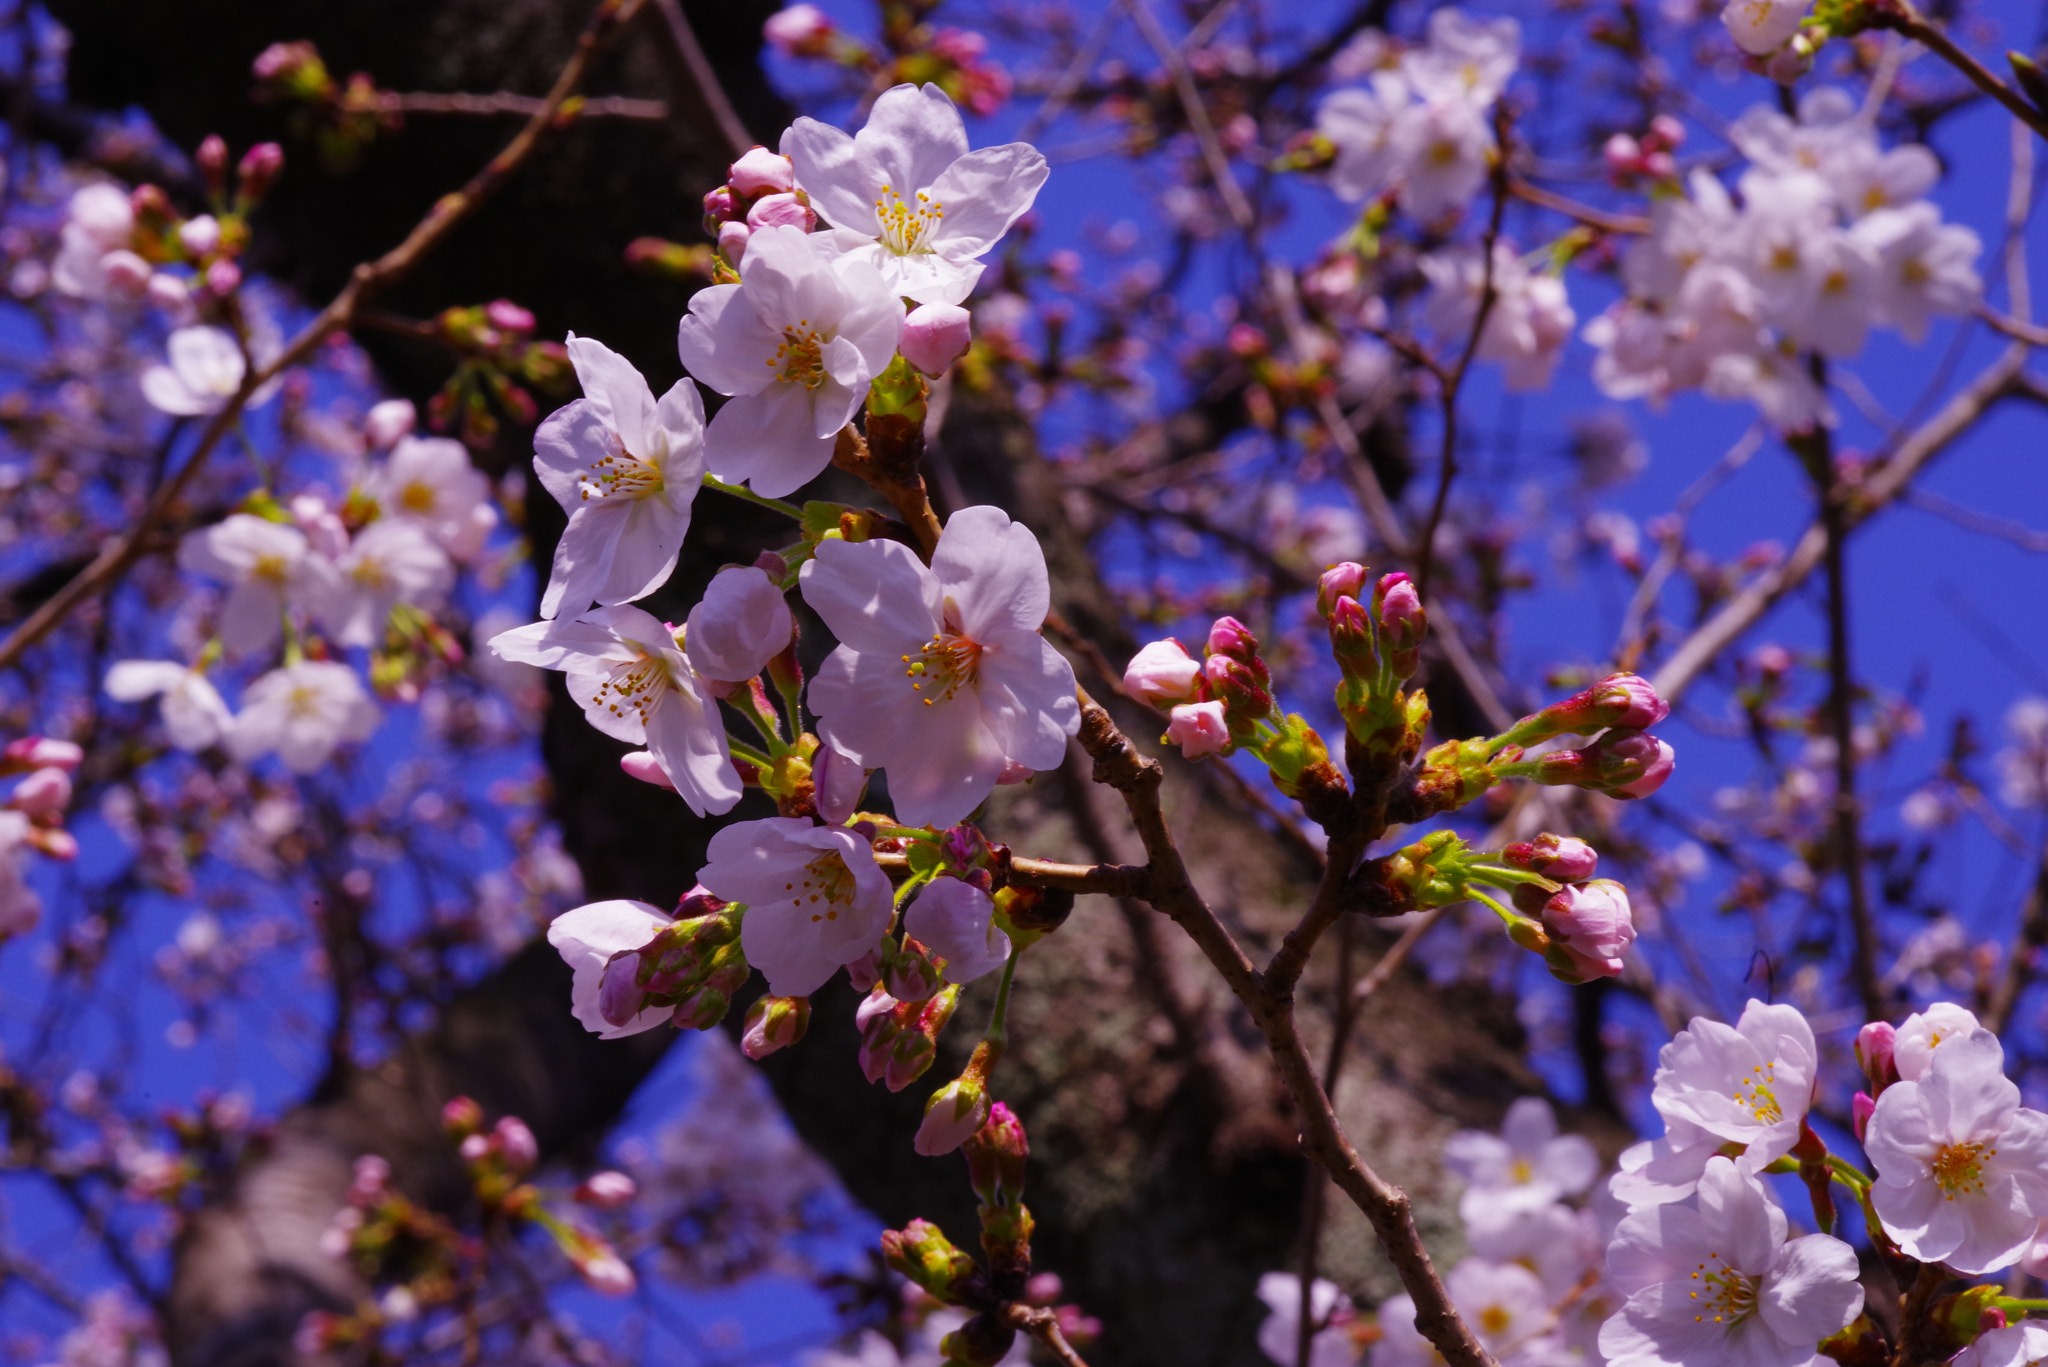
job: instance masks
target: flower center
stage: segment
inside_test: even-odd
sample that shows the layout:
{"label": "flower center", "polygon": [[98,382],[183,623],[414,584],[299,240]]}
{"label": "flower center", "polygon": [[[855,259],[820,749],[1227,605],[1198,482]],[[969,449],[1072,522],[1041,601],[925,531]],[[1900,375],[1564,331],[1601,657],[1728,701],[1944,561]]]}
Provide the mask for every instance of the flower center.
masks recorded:
{"label": "flower center", "polygon": [[[1902,283],[1911,286],[1923,286],[1931,280],[1931,271],[1920,258],[1914,257],[1906,260],[1903,264],[1900,272]],[[1930,1039],[1930,1047],[1939,1044],[1940,1037],[1937,1031]]]}
{"label": "flower center", "polygon": [[422,481],[413,481],[404,486],[400,494],[399,503],[406,511],[417,514],[424,514],[432,511],[436,500],[434,487]]}
{"label": "flower center", "polygon": [[320,694],[318,690],[307,685],[299,684],[292,688],[287,697],[287,711],[292,718],[303,719],[317,716],[320,711]]}
{"label": "flower center", "polygon": [[827,380],[821,353],[827,338],[818,330],[809,325],[808,319],[800,319],[796,326],[784,329],[782,342],[766,364],[777,371],[781,382],[796,384],[808,389],[816,389]]}
{"label": "flower center", "polygon": [[1783,1118],[1782,1108],[1773,1091],[1775,1080],[1775,1061],[1752,1067],[1748,1076],[1738,1080],[1731,1095],[1733,1100],[1751,1112],[1758,1122],[1768,1124],[1775,1123]]}
{"label": "flower center", "polygon": [[1517,1184],[1526,1184],[1532,1181],[1534,1176],[1533,1166],[1528,1159],[1517,1157],[1510,1166],[1510,1173],[1512,1181]]}
{"label": "flower center", "polygon": [[656,658],[643,654],[637,660],[615,666],[597,690],[591,705],[605,707],[614,716],[633,714],[643,727],[670,684],[667,667]]}
{"label": "flower center", "polygon": [[1483,1334],[1489,1337],[1499,1339],[1512,1324],[1512,1318],[1509,1312],[1499,1304],[1485,1306],[1478,1315],[1479,1326]]}
{"label": "flower center", "polygon": [[1959,1195],[1982,1193],[1986,1188],[1981,1174],[1987,1160],[1996,1155],[1997,1150],[1984,1142],[1944,1144],[1931,1163],[1932,1174],[1945,1199],[1952,1201]]}
{"label": "flower center", "polygon": [[826,852],[805,864],[801,881],[786,883],[785,888],[795,905],[816,907],[823,900],[823,907],[811,914],[811,922],[836,921],[840,908],[853,902],[856,890],[854,875],[842,856],[835,852]]}
{"label": "flower center", "polygon": [[272,553],[267,553],[258,556],[250,570],[251,578],[261,580],[279,586],[285,585],[289,576],[289,569],[283,556]]}
{"label": "flower center", "polygon": [[948,631],[933,635],[916,656],[901,655],[913,691],[919,693],[926,706],[951,699],[963,685],[971,687],[976,684],[983,646],[968,638]]}
{"label": "flower center", "polygon": [[1732,1328],[1755,1310],[1757,1301],[1757,1281],[1728,1266],[1717,1252],[1708,1252],[1707,1261],[1699,1263],[1688,1279],[1695,1285],[1689,1294],[1696,1305],[1695,1323],[1704,1322],[1711,1317],[1712,1321]]}
{"label": "flower center", "polygon": [[944,215],[943,206],[931,200],[926,191],[916,191],[914,199],[907,201],[891,187],[885,184],[875,207],[882,229],[881,240],[894,254],[903,255],[930,251],[929,239],[936,234]]}
{"label": "flower center", "polygon": [[658,463],[641,458],[626,450],[614,433],[611,445],[617,447],[592,462],[581,484],[580,496],[583,501],[602,499],[616,495],[636,500],[661,492],[666,485]]}

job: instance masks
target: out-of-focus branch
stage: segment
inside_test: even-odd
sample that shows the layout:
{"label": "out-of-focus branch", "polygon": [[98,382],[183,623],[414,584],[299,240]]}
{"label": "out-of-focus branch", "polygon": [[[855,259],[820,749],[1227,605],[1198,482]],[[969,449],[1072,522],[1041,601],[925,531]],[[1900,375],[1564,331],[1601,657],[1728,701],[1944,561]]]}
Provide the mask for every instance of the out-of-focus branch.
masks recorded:
{"label": "out-of-focus branch", "polygon": [[1608,233],[1619,235],[1644,235],[1650,231],[1650,223],[1647,217],[1611,213],[1570,199],[1516,176],[1509,181],[1509,190],[1514,196],[1532,204],[1560,213]]}
{"label": "out-of-focus branch", "polygon": [[1928,20],[1909,0],[1879,0],[1868,7],[1873,26],[1892,29],[1919,42],[1955,67],[1980,90],[2006,107],[2014,116],[2044,138],[2048,138],[2048,117],[1952,40],[1942,28]]}
{"label": "out-of-focus branch", "polygon": [[1233,174],[1227,154],[1201,100],[1200,92],[1178,46],[1168,38],[1146,0],[1125,0],[1132,18],[1170,76],[1184,113],[1202,151],[1204,161],[1224,203],[1239,231],[1250,234],[1257,230],[1257,215]]}
{"label": "out-of-focus branch", "polygon": [[1064,1367],[1089,1367],[1085,1361],[1065,1338],[1055,1312],[1049,1309],[1011,1302],[1005,1304],[998,1316],[1002,1322],[1029,1335],[1040,1343]]}
{"label": "out-of-focus branch", "polygon": [[[1858,484],[1844,510],[1844,530],[1850,530],[1901,497],[1921,470],[2000,399],[2018,394],[2027,348],[2017,345],[2010,347],[1934,415],[1900,442],[1896,451]],[[1826,553],[1827,531],[1817,520],[1803,534],[1783,562],[1758,576],[1688,636],[1650,678],[1663,697],[1676,700],[1737,639],[1820,565]]]}
{"label": "out-of-focus branch", "polygon": [[595,56],[618,29],[640,11],[647,0],[603,0],[543,104],[513,139],[458,191],[440,198],[403,241],[377,260],[359,265],[339,294],[266,365],[251,368],[237,393],[208,421],[191,456],[174,476],[157,487],[131,530],[107,548],[0,643],[0,670],[16,664],[23,652],[49,634],[80,604],[112,586],[144,554],[153,532],[190,485],[224,437],[235,428],[252,395],[289,368],[307,359],[330,335],[351,327],[358,309],[377,293],[400,280],[492,195],[533,152],[581,82]]}
{"label": "out-of-focus branch", "polygon": [[679,116],[685,113],[691,103],[701,103],[737,159],[755,145],[754,139],[738,116],[678,0],[652,0],[667,32],[672,50],[687,84],[677,92],[685,97],[677,102],[676,111]]}
{"label": "out-of-focus branch", "polygon": [[2003,975],[1993,990],[1983,1014],[1984,1027],[1995,1032],[2003,1032],[2011,1020],[2017,1002],[2034,975],[2036,955],[2044,946],[2048,946],[2048,850],[2044,850],[2037,866],[2035,879],[2028,896],[2017,932],[2008,951]]}
{"label": "out-of-focus branch", "polygon": [[[380,92],[377,104],[381,110],[403,114],[516,115],[532,118],[548,108],[546,98],[501,92],[487,94],[420,92]],[[616,95],[584,98],[573,106],[573,117],[612,117],[659,120],[668,117],[669,109],[663,102]]]}

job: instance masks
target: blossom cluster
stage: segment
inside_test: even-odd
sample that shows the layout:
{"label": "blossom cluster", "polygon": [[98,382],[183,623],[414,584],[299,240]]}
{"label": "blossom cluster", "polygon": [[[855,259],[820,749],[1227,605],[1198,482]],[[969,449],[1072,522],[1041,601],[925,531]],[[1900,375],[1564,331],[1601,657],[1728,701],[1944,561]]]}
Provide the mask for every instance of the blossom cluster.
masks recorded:
{"label": "blossom cluster", "polygon": [[1844,359],[1859,353],[1872,327],[1890,327],[1917,343],[1935,314],[1967,314],[1983,288],[1975,267],[1982,244],[1970,228],[1946,222],[1926,197],[1940,171],[1934,154],[1922,145],[1883,148],[1871,118],[1841,89],[1823,86],[1802,96],[1796,118],[1760,105],[1735,122],[1730,137],[1747,162],[1734,195],[1704,167],[1666,185],[1651,205],[1649,233],[1628,247],[1621,268],[1627,295],[1587,326],[1586,337],[1597,349],[1594,379],[1609,397],[1662,400],[1686,388],[1752,403],[1778,429],[1797,430],[1834,422],[1834,413],[1805,355]]}

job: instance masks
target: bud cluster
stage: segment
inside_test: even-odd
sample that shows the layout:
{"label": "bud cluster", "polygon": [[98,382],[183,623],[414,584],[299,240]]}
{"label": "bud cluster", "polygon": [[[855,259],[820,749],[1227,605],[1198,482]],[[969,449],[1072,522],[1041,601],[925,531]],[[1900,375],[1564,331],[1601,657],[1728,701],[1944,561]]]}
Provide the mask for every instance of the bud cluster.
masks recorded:
{"label": "bud cluster", "polygon": [[856,1027],[860,1035],[859,1062],[868,1082],[884,1082],[890,1091],[900,1091],[926,1073],[936,1058],[936,1041],[958,1006],[960,987],[948,984],[922,1000],[900,1000],[882,983],[876,983],[856,1013]]}
{"label": "bud cluster", "polygon": [[1354,774],[1386,775],[1419,753],[1430,715],[1426,694],[1403,686],[1420,668],[1420,651],[1427,634],[1427,615],[1414,582],[1406,573],[1387,573],[1372,584],[1369,608],[1363,598],[1369,571],[1355,562],[1343,562],[1325,571],[1318,583],[1318,609],[1327,623],[1333,655],[1341,673],[1335,701],[1347,727],[1347,756]]}
{"label": "bud cluster", "polygon": [[730,165],[727,182],[704,195],[704,231],[715,240],[726,271],[720,278],[735,281],[751,232],[774,226],[793,226],[809,233],[818,221],[805,192],[796,185],[793,165],[788,158],[757,145]]}
{"label": "bud cluster", "polygon": [[436,431],[454,430],[468,446],[481,451],[495,441],[503,422],[508,419],[516,426],[531,426],[540,416],[534,394],[557,397],[568,391],[572,371],[564,344],[533,339],[538,322],[529,310],[505,298],[487,304],[447,308],[431,324],[434,339],[457,360],[453,374],[428,403],[428,421]]}
{"label": "bud cluster", "polygon": [[729,1010],[731,995],[746,982],[750,969],[739,941],[741,912],[699,887],[684,896],[678,908],[678,919],[660,930],[645,946],[613,955],[605,968],[598,995],[599,1012],[610,1025],[621,1026],[651,1007],[674,1007],[673,1025],[686,1029],[705,1029],[717,1024]]}

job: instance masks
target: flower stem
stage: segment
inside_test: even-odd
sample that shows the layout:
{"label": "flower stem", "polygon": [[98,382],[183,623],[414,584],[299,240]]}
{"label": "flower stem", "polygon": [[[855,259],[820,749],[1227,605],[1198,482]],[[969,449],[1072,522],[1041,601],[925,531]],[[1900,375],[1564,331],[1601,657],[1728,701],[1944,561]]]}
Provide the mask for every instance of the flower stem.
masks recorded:
{"label": "flower stem", "polygon": [[742,485],[724,482],[707,473],[702,476],[702,486],[777,512],[798,522],[802,521],[802,510],[795,505],[788,502],[759,495]]}
{"label": "flower stem", "polygon": [[766,770],[774,767],[774,760],[769,756],[728,734],[728,743],[731,753],[736,757],[742,759],[760,769]]}
{"label": "flower stem", "polygon": [[1004,964],[998,990],[998,994],[990,1023],[983,1040],[999,1052],[1007,1044],[1007,1011],[1015,970],[1022,953],[1014,948]]}

